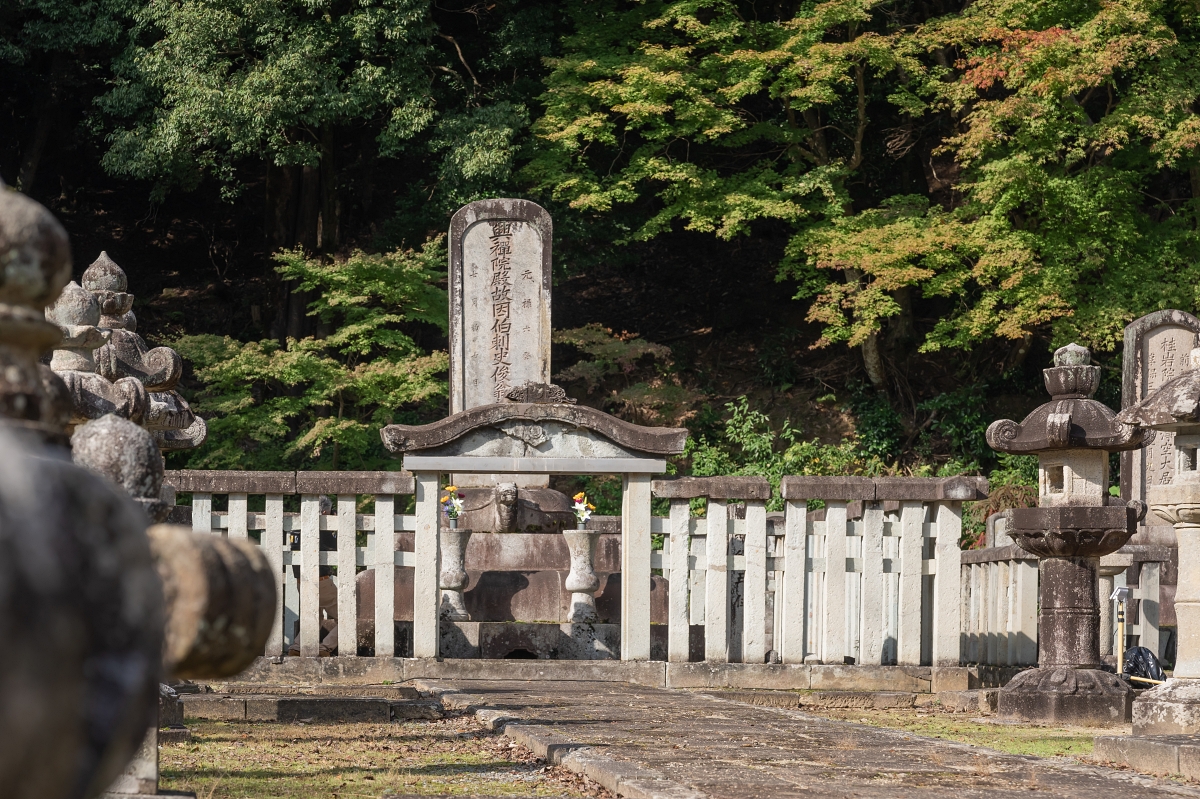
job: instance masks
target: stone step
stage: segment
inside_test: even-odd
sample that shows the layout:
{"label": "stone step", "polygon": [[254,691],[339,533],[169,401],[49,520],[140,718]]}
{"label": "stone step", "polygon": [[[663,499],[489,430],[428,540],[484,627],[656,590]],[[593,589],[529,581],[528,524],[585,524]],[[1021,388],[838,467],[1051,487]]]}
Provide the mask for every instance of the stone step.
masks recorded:
{"label": "stone step", "polygon": [[731,691],[703,691],[708,695],[743,703],[761,706],[787,708],[844,708],[867,709],[907,708],[928,704],[932,699],[932,695],[903,692],[823,691],[807,691],[735,690]]}
{"label": "stone step", "polygon": [[1159,776],[1182,776],[1192,780],[1200,780],[1200,735],[1165,735],[1161,736],[1099,736],[1094,739],[1093,758],[1099,762],[1126,766],[1136,771]]}
{"label": "stone step", "polygon": [[186,718],[215,720],[332,723],[386,723],[405,720],[443,718],[442,706],[435,701],[419,700],[402,700],[372,697],[304,696],[285,696],[242,694],[213,694],[184,695],[184,714]]}
{"label": "stone step", "polygon": [[278,696],[319,697],[376,698],[402,700],[413,700],[422,698],[417,689],[409,685],[397,684],[373,684],[351,685],[321,684],[271,684],[255,682],[235,682],[217,683],[201,684],[201,693],[208,693],[242,695],[248,694]]}

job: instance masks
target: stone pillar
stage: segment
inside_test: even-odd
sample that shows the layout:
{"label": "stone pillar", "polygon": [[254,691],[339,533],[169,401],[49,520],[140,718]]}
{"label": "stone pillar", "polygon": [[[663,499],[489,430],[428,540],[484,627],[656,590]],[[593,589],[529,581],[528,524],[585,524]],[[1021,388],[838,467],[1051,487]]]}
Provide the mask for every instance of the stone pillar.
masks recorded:
{"label": "stone pillar", "polygon": [[1086,557],[1043,558],[1039,564],[1040,587],[1039,654],[1039,666],[1079,669],[1095,669],[1101,666],[1099,647],[1099,619],[1097,595],[1097,560]]}
{"label": "stone pillar", "polygon": [[1098,597],[1100,610],[1099,635],[1099,651],[1101,660],[1106,662],[1114,656],[1114,627],[1113,604],[1110,598],[1114,589],[1114,575],[1107,573],[1102,567],[1098,582]]}

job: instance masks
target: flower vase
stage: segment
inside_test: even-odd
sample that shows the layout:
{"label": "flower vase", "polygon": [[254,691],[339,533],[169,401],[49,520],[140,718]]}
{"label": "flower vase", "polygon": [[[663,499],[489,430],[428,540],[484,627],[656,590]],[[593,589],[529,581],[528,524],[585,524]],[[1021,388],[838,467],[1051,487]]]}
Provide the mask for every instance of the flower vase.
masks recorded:
{"label": "flower vase", "polygon": [[569,623],[595,623],[598,619],[594,595],[600,584],[599,578],[594,571],[595,550],[599,532],[595,530],[586,530],[581,523],[577,530],[564,530],[563,534],[569,550],[571,569],[564,585],[565,589],[571,593],[571,604],[567,619]]}
{"label": "flower vase", "polygon": [[466,609],[463,591],[469,580],[465,570],[465,550],[473,531],[457,529],[457,519],[450,519],[450,527],[440,532],[441,568],[439,575],[439,587],[442,591],[440,601],[440,617],[453,621],[469,621],[470,617]]}

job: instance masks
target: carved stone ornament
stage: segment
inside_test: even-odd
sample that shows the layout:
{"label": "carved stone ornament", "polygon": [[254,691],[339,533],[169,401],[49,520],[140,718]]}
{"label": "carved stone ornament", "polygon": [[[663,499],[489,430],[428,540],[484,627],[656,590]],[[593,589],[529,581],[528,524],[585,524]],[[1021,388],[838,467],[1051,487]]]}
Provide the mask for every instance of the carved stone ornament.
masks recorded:
{"label": "carved stone ornament", "polygon": [[96,327],[101,319],[100,304],[94,296],[72,281],[66,286],[58,299],[45,309],[46,319],[58,325],[63,335],[62,341],[54,351],[50,366],[63,381],[70,394],[72,411],[69,422],[71,427],[111,414],[141,424],[150,402],[145,387],[136,379],[128,377],[112,381],[97,373],[93,352],[109,340],[109,332]]}
{"label": "carved stone ornament", "polygon": [[1158,431],[1178,432],[1192,430],[1200,426],[1200,349],[1193,349],[1189,354],[1189,370],[1166,383],[1137,403],[1125,408],[1115,419],[1122,424],[1136,425]]}
{"label": "carved stone ornament", "polygon": [[1140,509],[1122,504],[1097,507],[1078,506],[1022,508],[1005,511],[1004,515],[1008,520],[1008,531],[1022,549],[1041,558],[1064,557],[1098,558],[1116,551],[1128,541],[1135,531]]}
{"label": "carved stone ornament", "polygon": [[49,211],[24,195],[7,189],[0,182],[0,416],[6,417],[10,426],[22,428],[42,439],[65,445],[65,432],[53,422],[62,412],[51,405],[60,394],[56,388],[48,393],[46,386],[49,379],[43,376],[39,357],[62,339],[58,326],[45,320],[40,308],[55,300],[71,277],[71,256],[66,232]]}
{"label": "carved stone ornament", "polygon": [[567,396],[565,390],[554,384],[528,382],[509,390],[505,396],[508,401],[519,403],[550,404],[576,404],[576,399]]}
{"label": "carved stone ornament", "polygon": [[1138,428],[1119,421],[1113,411],[1103,404],[1091,398],[1099,383],[1100,367],[1089,365],[1090,353],[1084,348],[1073,344],[1059,349],[1054,356],[1055,366],[1044,370],[1044,382],[1053,400],[1040,406],[1019,423],[1007,419],[994,421],[986,431],[987,443],[996,451],[1015,454],[1033,454],[1065,449],[1096,449],[1112,452],[1136,449],[1143,444],[1143,432]]}
{"label": "carved stone ornament", "polygon": [[460,439],[481,428],[507,428],[513,423],[522,423],[526,426],[557,422],[595,433],[630,451],[658,455],[681,454],[688,434],[685,428],[660,428],[635,425],[589,407],[560,404],[502,403],[473,408],[430,424],[414,426],[393,424],[382,428],[381,435],[385,447],[391,452],[406,453],[432,449]]}

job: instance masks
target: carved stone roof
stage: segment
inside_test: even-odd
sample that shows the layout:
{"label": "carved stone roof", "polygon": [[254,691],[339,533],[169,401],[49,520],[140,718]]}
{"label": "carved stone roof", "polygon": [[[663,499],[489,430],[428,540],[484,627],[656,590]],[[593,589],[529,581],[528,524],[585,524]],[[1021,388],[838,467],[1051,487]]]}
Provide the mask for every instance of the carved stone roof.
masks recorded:
{"label": "carved stone roof", "polygon": [[1174,432],[1188,432],[1200,430],[1200,348],[1190,353],[1190,370],[1164,384],[1139,402],[1124,409],[1116,418],[1118,422],[1150,429]]}
{"label": "carved stone roof", "polygon": [[1104,404],[1090,398],[1098,386],[1100,373],[1099,367],[1089,365],[1090,351],[1073,344],[1059,349],[1054,356],[1055,367],[1044,370],[1045,385],[1053,400],[1040,406],[1019,423],[1008,419],[993,421],[986,433],[987,442],[994,450],[1007,453],[1026,454],[1073,449],[1097,449],[1111,452],[1136,449],[1142,445],[1145,431],[1117,420],[1115,413]]}
{"label": "carved stone roof", "polygon": [[380,430],[383,443],[390,452],[411,453],[437,448],[464,437],[477,430],[496,427],[509,422],[559,422],[571,427],[593,432],[628,450],[659,456],[682,454],[688,433],[686,429],[647,427],[629,423],[595,409],[584,406],[561,404],[501,403],[472,408],[427,425],[390,425]]}

